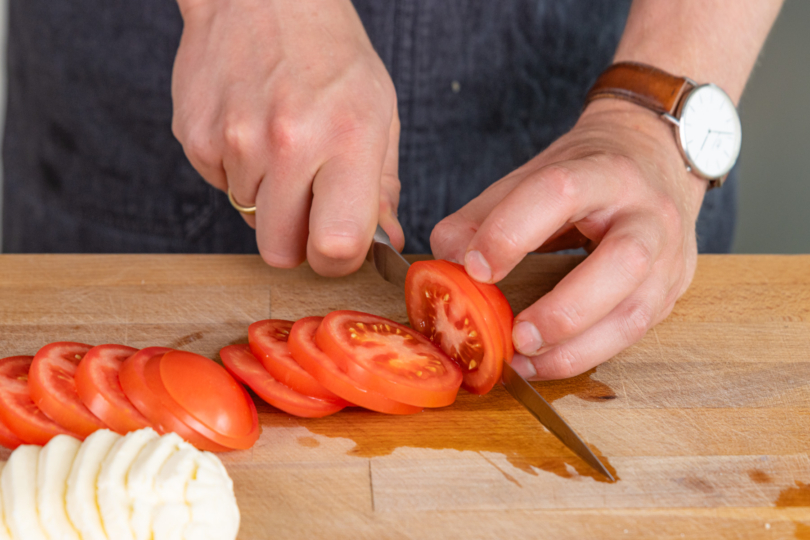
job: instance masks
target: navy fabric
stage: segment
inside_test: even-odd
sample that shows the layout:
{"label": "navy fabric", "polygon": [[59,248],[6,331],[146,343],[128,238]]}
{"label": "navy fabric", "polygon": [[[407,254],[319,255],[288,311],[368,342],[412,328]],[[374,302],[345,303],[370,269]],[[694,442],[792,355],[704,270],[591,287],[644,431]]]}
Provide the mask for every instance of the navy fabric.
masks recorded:
{"label": "navy fabric", "polygon": [[[224,195],[206,184],[192,168],[171,132],[171,71],[183,24],[174,0],[114,2],[107,0],[10,0],[8,111],[4,143],[4,249],[8,252],[256,252],[254,233],[230,207]],[[574,124],[589,86],[610,61],[625,23],[630,0],[607,2],[599,0],[355,0],[355,4],[374,45],[391,74],[397,89],[402,127],[400,154],[401,201],[399,213],[407,237],[407,252],[429,252],[429,234],[439,219],[463,206],[486,187],[537,154]],[[728,252],[732,244],[737,184],[733,174],[725,188],[708,193],[697,227],[700,252]]]}

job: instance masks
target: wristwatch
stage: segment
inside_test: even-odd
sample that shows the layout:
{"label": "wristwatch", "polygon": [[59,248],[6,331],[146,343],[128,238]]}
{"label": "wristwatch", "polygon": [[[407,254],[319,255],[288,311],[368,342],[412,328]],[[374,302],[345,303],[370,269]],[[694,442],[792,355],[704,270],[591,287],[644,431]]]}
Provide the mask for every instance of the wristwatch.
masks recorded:
{"label": "wristwatch", "polygon": [[652,110],[674,125],[676,139],[688,170],[709,181],[709,189],[720,186],[738,159],[741,147],[741,124],[737,110],[729,96],[719,87],[713,84],[699,84],[688,78],[675,76],[654,67],[634,62],[621,62],[613,65],[603,72],[587,94],[586,105],[594,100],[602,98],[615,98],[627,100]]}

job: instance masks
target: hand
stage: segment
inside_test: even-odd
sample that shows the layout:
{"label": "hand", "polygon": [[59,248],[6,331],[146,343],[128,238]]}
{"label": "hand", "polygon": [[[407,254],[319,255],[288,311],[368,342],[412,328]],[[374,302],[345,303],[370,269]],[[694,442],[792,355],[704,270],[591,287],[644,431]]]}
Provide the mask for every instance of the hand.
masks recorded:
{"label": "hand", "polygon": [[693,279],[697,258],[695,225],[707,182],[687,172],[670,127],[656,115],[634,104],[603,98],[590,104],[573,129],[532,160],[495,184],[455,214],[438,223],[431,236],[431,246],[435,256],[464,263],[468,274],[478,281],[493,283],[502,280],[527,253],[554,244],[554,249],[584,244],[591,254],[548,293],[516,317],[512,338],[518,353],[513,364],[523,375],[536,379],[555,379],[575,376],[603,362],[639,340],[647,330],[665,318]]}
{"label": "hand", "polygon": [[378,221],[400,250],[405,240],[396,216],[399,195],[398,164],[399,125],[394,86],[349,0],[325,0],[317,3],[280,0],[179,0],[185,25],[174,68],[172,90],[174,105],[173,130],[192,164],[209,183],[224,191],[230,188],[236,201],[243,206],[256,205],[256,215],[244,217],[255,229],[260,253],[268,264],[278,267],[295,267],[305,259],[322,275],[344,275],[361,266]]}

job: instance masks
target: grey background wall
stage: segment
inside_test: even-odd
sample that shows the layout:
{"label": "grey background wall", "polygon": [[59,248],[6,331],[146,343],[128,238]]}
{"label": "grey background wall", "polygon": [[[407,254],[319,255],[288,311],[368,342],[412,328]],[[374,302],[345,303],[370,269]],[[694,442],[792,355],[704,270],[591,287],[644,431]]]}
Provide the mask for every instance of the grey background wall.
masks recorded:
{"label": "grey background wall", "polygon": [[[810,102],[807,98],[807,90],[810,86],[810,33],[806,30],[810,17],[810,3],[806,0],[787,0],[753,75],[741,103],[744,138],[740,167],[741,185],[739,218],[735,251],[742,253],[810,253]],[[3,53],[0,59],[0,126],[5,112],[5,44],[7,21],[7,0],[0,0],[0,41],[3,45]]]}

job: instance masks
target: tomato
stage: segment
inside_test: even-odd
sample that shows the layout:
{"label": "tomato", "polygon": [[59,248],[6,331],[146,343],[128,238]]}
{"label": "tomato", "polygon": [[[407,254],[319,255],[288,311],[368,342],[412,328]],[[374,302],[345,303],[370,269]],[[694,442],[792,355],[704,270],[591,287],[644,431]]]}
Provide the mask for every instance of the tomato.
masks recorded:
{"label": "tomato", "polygon": [[323,318],[317,317],[307,317],[296,322],[291,329],[289,342],[290,350],[296,360],[324,386],[347,401],[374,411],[391,414],[412,414],[420,412],[421,408],[396,401],[370,390],[354,379],[347,373],[341,370],[335,362],[315,344],[314,336]]}
{"label": "tomato", "polygon": [[173,432],[199,449],[216,452],[222,452],[232,450],[205,437],[191,428],[165,407],[161,404],[160,398],[150,390],[145,375],[145,368],[148,361],[156,357],[160,358],[172,349],[160,347],[150,347],[139,351],[126,360],[121,366],[120,375],[120,381],[125,395],[133,404],[149,421],[154,429],[162,434]]}
{"label": "tomato", "polygon": [[134,348],[121,345],[109,344],[96,346],[89,350],[79,364],[75,376],[76,387],[79,396],[88,409],[113,430],[123,435],[129,432],[148,427],[150,423],[134,406],[125,395],[121,386],[119,376],[121,366],[125,360],[138,351]]}
{"label": "tomato", "polygon": [[247,449],[253,446],[261,433],[255,404],[244,389],[224,368],[208,358],[192,353],[181,351],[171,351],[162,356],[153,357],[146,364],[144,374],[150,390],[156,394],[164,407],[190,427],[207,438],[226,447],[236,449]]}
{"label": "tomato", "polygon": [[14,434],[8,426],[0,420],[0,446],[13,450],[22,445],[26,443]]}
{"label": "tomato", "polygon": [[79,363],[92,346],[74,342],[57,342],[45,346],[36,353],[30,370],[29,387],[31,397],[36,405],[50,418],[68,430],[77,433],[83,438],[100,429],[108,427],[86,407],[79,397],[74,377]]}
{"label": "tomato", "polygon": [[71,433],[44,415],[31,399],[28,384],[29,370],[34,357],[28,356],[15,356],[0,360],[0,419],[10,430],[14,435],[26,444],[44,445],[57,435],[64,434],[79,438],[77,434]]}
{"label": "tomato", "polygon": [[220,356],[224,365],[236,378],[242,381],[264,400],[271,405],[290,414],[301,417],[316,418],[327,416],[341,410],[343,406],[330,401],[304,395],[291,389],[274,379],[252,352],[248,345],[232,345],[221,349]]}
{"label": "tomato", "polygon": [[405,292],[408,315],[412,327],[425,335],[461,366],[464,379],[463,385],[468,391],[479,394],[486,394],[501,377],[503,362],[507,348],[504,342],[504,328],[507,323],[501,321],[505,313],[498,314],[464,271],[446,261],[433,260],[417,262],[411,265],[406,278]]}
{"label": "tomato", "polygon": [[300,366],[290,353],[288,343],[289,332],[293,325],[293,321],[277,320],[270,320],[257,321],[249,326],[249,338],[251,351],[261,362],[267,371],[278,381],[296,391],[305,395],[333,401],[348,406],[349,404],[325,388],[316,379]]}
{"label": "tomato", "polygon": [[396,401],[419,407],[439,407],[448,405],[454,402],[462,381],[462,370],[430,341],[414,330],[382,317],[354,311],[335,311],[325,317],[316,331],[315,344],[337,363],[348,367],[347,373],[367,389],[382,394]]}

